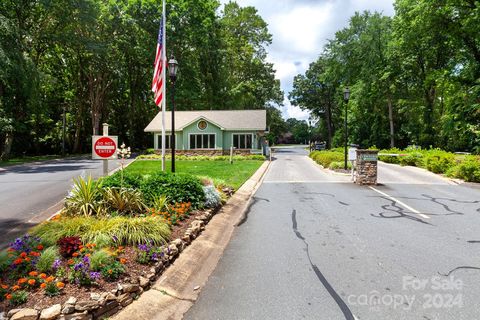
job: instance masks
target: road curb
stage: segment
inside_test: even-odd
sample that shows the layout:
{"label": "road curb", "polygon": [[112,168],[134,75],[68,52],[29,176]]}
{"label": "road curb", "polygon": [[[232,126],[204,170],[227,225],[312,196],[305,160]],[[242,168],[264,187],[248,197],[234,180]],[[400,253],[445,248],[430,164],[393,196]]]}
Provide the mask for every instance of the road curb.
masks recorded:
{"label": "road curb", "polygon": [[111,319],[118,320],[143,319],[182,319],[184,315],[197,300],[201,290],[207,282],[209,277],[215,269],[236,228],[236,224],[240,221],[248,209],[252,197],[260,185],[270,165],[270,161],[265,161],[259,169],[248,179],[211,220],[201,235],[186,248],[169,268],[165,271],[148,292],[144,293],[140,298],[116,315]]}

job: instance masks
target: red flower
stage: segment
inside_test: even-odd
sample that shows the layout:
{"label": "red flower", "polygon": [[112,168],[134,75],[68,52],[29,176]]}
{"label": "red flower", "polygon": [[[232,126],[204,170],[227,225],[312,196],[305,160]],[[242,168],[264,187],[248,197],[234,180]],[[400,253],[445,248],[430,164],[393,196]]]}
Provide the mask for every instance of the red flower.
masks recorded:
{"label": "red flower", "polygon": [[14,264],[17,265],[22,263],[24,261],[20,258],[17,258],[19,259],[14,260]]}
{"label": "red flower", "polygon": [[20,255],[21,258],[25,258],[27,255],[27,253],[26,252],[22,252]]}
{"label": "red flower", "polygon": [[40,251],[44,249],[43,245],[40,244],[36,247],[38,248],[36,249]]}

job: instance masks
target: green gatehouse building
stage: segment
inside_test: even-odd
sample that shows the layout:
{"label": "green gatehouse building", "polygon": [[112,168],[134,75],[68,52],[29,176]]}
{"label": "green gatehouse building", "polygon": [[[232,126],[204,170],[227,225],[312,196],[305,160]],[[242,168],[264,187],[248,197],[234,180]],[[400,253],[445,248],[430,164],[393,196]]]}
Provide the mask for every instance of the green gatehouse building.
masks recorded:
{"label": "green gatehouse building", "polygon": [[[198,154],[213,155],[228,154],[233,145],[236,154],[243,153],[257,153],[262,154],[265,148],[266,143],[265,134],[267,133],[266,118],[266,110],[207,110],[203,111],[175,111],[175,139],[176,149],[179,154]],[[161,150],[162,114],[160,111],[145,129],[145,132],[149,132],[153,133],[154,141],[154,149]],[[171,126],[171,112],[165,112],[166,147],[167,151],[171,148],[170,144]]]}

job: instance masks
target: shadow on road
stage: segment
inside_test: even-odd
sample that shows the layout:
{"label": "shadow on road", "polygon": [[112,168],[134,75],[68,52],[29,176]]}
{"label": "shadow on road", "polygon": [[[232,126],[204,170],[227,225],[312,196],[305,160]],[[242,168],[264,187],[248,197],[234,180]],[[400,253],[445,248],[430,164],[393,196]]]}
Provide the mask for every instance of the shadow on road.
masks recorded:
{"label": "shadow on road", "polygon": [[36,165],[32,166],[24,165],[18,166],[14,168],[3,170],[5,171],[0,171],[0,175],[5,174],[9,172],[18,173],[27,173],[25,174],[34,173],[43,173],[62,172],[91,169],[91,163],[79,164],[77,160],[74,164],[62,164],[56,165],[52,164],[46,165]]}
{"label": "shadow on road", "polygon": [[0,250],[8,247],[8,246],[15,238],[24,234],[31,228],[37,224],[26,221],[18,219],[4,219],[0,225]]}

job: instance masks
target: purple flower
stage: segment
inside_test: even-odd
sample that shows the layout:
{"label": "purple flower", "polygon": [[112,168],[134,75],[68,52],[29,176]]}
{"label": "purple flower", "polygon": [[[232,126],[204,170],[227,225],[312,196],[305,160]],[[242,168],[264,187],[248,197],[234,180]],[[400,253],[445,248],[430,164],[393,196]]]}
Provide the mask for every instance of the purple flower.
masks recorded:
{"label": "purple flower", "polygon": [[148,252],[149,250],[148,246],[145,244],[140,244],[139,246],[138,244],[138,249],[142,251]]}
{"label": "purple flower", "polygon": [[83,261],[87,267],[88,266],[90,265],[90,258],[88,256],[84,256],[83,259]]}
{"label": "purple flower", "polygon": [[84,268],[84,264],[83,263],[79,263],[74,265],[74,270],[77,271],[78,271]]}
{"label": "purple flower", "polygon": [[159,260],[158,255],[156,252],[154,252],[151,257],[151,260],[156,261],[158,261]]}
{"label": "purple flower", "polygon": [[94,271],[90,272],[90,278],[93,280],[98,280],[100,277],[100,272],[92,272]]}
{"label": "purple flower", "polygon": [[118,241],[118,237],[114,235],[112,238],[113,240],[113,242],[117,243]]}
{"label": "purple flower", "polygon": [[52,265],[52,267],[55,271],[56,270],[61,266],[61,261],[60,259],[56,259]]}

